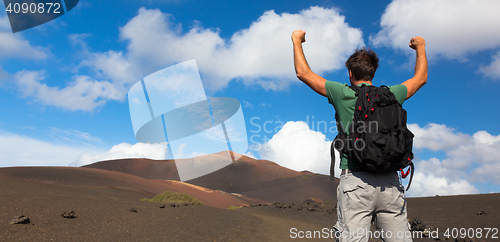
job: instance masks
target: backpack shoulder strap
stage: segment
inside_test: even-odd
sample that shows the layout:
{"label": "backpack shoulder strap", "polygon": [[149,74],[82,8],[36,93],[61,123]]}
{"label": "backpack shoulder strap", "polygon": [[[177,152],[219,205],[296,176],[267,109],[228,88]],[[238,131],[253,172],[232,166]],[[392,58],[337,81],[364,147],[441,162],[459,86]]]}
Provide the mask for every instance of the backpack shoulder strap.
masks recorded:
{"label": "backpack shoulder strap", "polygon": [[414,165],[412,161],[410,164],[410,167],[411,170],[410,179],[406,190],[407,192],[410,187],[414,173]]}
{"label": "backpack shoulder strap", "polygon": [[335,139],[334,139],[331,144],[330,151],[331,155],[331,159],[330,174],[330,181],[334,181],[334,177],[335,163]]}
{"label": "backpack shoulder strap", "polygon": [[360,91],[361,87],[365,86],[364,84],[360,87],[353,85],[351,85],[348,87],[354,91],[356,96],[358,96],[358,95]]}

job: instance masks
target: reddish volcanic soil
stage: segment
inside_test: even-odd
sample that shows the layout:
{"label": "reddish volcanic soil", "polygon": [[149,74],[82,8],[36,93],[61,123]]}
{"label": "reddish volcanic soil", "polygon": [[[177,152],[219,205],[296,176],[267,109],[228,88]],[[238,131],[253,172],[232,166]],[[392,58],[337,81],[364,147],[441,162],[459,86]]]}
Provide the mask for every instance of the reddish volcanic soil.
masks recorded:
{"label": "reddish volcanic soil", "polygon": [[[336,188],[338,184],[338,178],[331,183],[328,176],[315,174],[307,171],[299,172],[280,166],[272,161],[262,160],[256,160],[246,156],[242,156],[239,160],[217,171],[198,178],[187,181],[188,183],[216,190],[221,190],[232,193],[236,193],[269,201],[292,202],[298,203],[303,201],[308,198],[318,198],[325,201],[336,202]],[[84,167],[96,168],[121,172],[149,179],[174,180],[179,180],[175,166],[175,161],[169,160],[130,159],[116,160],[97,162]],[[217,154],[207,155],[208,158]]]}
{"label": "reddish volcanic soil", "polygon": [[[22,167],[0,168],[0,241],[194,241],[295,241],[290,229],[295,228],[299,231],[328,231],[336,221],[336,188],[339,179],[330,182],[329,177],[308,172],[297,172],[280,166],[270,161],[256,160],[243,156],[240,160],[216,172],[192,180],[185,183],[179,182],[174,161],[158,161],[143,159],[133,159],[106,161],[79,168],[67,167]],[[408,219],[420,218],[433,231],[439,230],[440,238],[444,240],[443,233],[454,228],[496,228],[500,228],[500,194],[408,198]],[[141,202],[140,198],[150,198],[164,191],[183,192],[202,201],[204,206],[185,206],[173,207],[168,204]],[[19,215],[29,216],[30,224],[10,224],[11,219]],[[70,219],[60,216],[65,211],[75,211],[76,218]],[[227,210],[229,206],[247,206],[236,210]],[[485,241],[485,238],[475,238],[462,241]],[[333,241],[329,239],[317,238],[313,241]],[[435,241],[427,238],[413,241]]]}
{"label": "reddish volcanic soil", "polygon": [[239,206],[262,202],[256,199],[239,197],[220,191],[216,191],[178,182],[170,182],[150,180],[118,172],[91,168],[55,167],[13,167],[11,168],[0,168],[0,180],[15,181],[20,181],[65,186],[89,188],[97,188],[107,190],[122,190],[130,193],[139,195],[143,198],[150,198],[165,191],[181,192],[189,195],[203,202],[204,206],[209,206],[221,208],[226,208],[230,206]]}

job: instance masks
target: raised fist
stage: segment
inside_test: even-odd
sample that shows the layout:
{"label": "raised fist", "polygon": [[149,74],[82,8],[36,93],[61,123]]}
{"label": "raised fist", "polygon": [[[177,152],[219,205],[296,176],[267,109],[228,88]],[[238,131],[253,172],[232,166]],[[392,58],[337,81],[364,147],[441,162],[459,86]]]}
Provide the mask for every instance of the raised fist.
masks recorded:
{"label": "raised fist", "polygon": [[419,36],[415,37],[410,40],[409,47],[413,49],[416,49],[418,47],[425,47],[425,39],[422,37]]}
{"label": "raised fist", "polygon": [[296,43],[302,43],[306,41],[305,38],[305,31],[301,30],[297,30],[293,31],[293,32],[291,37],[293,42]]}

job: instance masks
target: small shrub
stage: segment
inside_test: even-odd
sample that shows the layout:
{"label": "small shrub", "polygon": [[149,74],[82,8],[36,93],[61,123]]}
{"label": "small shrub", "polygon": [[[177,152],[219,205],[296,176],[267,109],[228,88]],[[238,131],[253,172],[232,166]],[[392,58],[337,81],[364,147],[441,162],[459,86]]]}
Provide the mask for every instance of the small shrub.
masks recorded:
{"label": "small shrub", "polygon": [[202,205],[202,202],[186,194],[182,193],[179,193],[167,191],[160,194],[155,196],[155,197],[150,199],[146,198],[141,199],[141,201],[151,202],[160,203],[192,203],[195,205]]}

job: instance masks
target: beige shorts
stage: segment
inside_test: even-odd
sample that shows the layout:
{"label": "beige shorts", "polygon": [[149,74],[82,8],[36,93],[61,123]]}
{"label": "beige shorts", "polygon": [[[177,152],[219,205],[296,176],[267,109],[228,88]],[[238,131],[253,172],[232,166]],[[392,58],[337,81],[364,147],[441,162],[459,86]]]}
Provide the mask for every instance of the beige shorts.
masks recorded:
{"label": "beige shorts", "polygon": [[[379,238],[385,241],[412,241],[409,224],[407,219],[406,202],[404,188],[401,183],[397,172],[385,173],[353,172],[340,176],[340,181],[337,191],[337,212],[338,220],[334,228],[336,232],[335,236],[337,241],[367,241],[372,238]],[[378,230],[375,234],[370,230],[372,220]]]}

